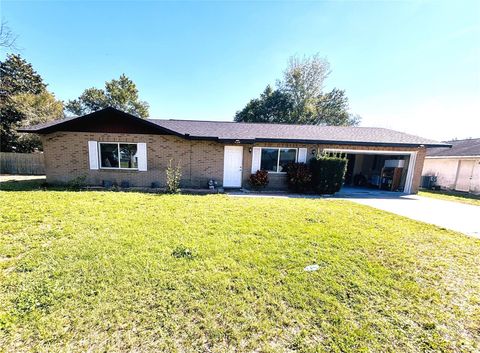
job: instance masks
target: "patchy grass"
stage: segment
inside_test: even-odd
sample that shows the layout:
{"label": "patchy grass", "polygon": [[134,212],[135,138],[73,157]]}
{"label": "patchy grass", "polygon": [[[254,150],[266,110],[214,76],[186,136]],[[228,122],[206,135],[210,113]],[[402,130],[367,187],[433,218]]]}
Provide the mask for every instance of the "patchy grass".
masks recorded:
{"label": "patchy grass", "polygon": [[450,191],[443,191],[423,190],[419,191],[418,195],[428,197],[440,199],[449,201],[453,201],[462,203],[475,205],[480,206],[480,195],[477,195],[465,193]]}
{"label": "patchy grass", "polygon": [[[462,235],[346,201],[305,199],[231,198],[224,196],[180,196],[131,193],[48,191],[0,191],[0,347],[6,351],[49,351],[226,352],[471,352],[480,350],[480,242]],[[315,272],[304,272],[303,267],[317,263],[321,268]]]}

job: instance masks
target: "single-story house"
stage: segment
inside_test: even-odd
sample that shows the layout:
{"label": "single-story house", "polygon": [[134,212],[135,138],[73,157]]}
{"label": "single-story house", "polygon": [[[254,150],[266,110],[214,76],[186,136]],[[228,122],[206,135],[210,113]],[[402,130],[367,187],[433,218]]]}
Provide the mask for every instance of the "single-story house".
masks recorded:
{"label": "single-story house", "polygon": [[442,189],[459,191],[480,194],[480,138],[471,138],[473,139],[456,140],[446,142],[453,146],[450,148],[428,148],[422,174],[424,176],[435,176],[437,180],[436,185],[440,186]]}
{"label": "single-story house", "polygon": [[221,186],[228,188],[248,187],[249,176],[260,169],[268,170],[271,190],[286,188],[286,177],[282,167],[289,162],[307,162],[318,152],[333,152],[346,154],[350,161],[347,173],[347,182],[353,184],[354,177],[374,186],[380,185],[381,174],[386,166],[397,167],[399,176],[397,189],[410,193],[416,193],[419,186],[424,159],[427,147],[449,146],[447,144],[383,128],[271,124],[210,121],[142,119],[112,108],[107,108],[87,115],[56,121],[23,129],[20,131],[41,134],[43,144],[47,183],[64,183],[85,176],[87,184],[100,185],[105,181],[120,183],[126,181],[132,186],[150,187],[154,183],[165,186],[166,168],[170,161],[181,166],[182,174],[182,187],[197,188],[206,188],[209,180],[214,180]]}

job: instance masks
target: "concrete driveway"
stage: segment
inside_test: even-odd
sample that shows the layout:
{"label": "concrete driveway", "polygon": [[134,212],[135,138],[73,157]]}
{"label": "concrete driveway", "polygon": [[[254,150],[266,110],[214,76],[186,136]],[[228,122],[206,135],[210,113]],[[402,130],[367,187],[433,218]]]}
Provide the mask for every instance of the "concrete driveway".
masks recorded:
{"label": "concrete driveway", "polygon": [[470,205],[451,201],[447,201],[414,195],[408,195],[400,193],[366,189],[344,188],[333,198],[348,200],[390,212],[416,220],[432,224],[463,233],[470,236],[480,238],[480,206]]}
{"label": "concrete driveway", "polygon": [[228,195],[236,197],[262,197],[285,198],[312,198],[335,199],[343,199],[362,204],[410,218],[416,220],[463,233],[480,239],[480,206],[470,205],[452,201],[447,201],[415,195],[410,195],[402,193],[363,188],[344,187],[333,197],[313,195],[292,194],[283,192],[261,193],[229,192]]}

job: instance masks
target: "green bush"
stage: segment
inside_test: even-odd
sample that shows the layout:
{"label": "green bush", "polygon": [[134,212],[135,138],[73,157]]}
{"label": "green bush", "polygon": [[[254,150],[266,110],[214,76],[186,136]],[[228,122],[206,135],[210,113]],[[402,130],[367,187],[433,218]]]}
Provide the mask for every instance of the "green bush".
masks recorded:
{"label": "green bush", "polygon": [[307,164],[303,163],[289,163],[283,167],[287,174],[287,180],[289,189],[296,192],[303,192],[309,190],[311,187],[312,174]]}
{"label": "green bush", "polygon": [[336,155],[317,155],[319,156],[310,160],[310,167],[312,174],[312,186],[314,191],[319,194],[333,194],[338,191],[339,191],[343,184],[345,179],[345,175],[347,164],[347,159]]}
{"label": "green bush", "polygon": [[264,170],[258,170],[258,171],[250,176],[250,183],[253,189],[258,190],[262,189],[260,188],[265,188],[268,184],[269,183],[268,172]]}
{"label": "green bush", "polygon": [[86,180],[87,176],[85,175],[81,175],[83,176],[78,176],[73,179],[69,180],[67,184],[67,188],[71,190],[79,190],[86,186]]}

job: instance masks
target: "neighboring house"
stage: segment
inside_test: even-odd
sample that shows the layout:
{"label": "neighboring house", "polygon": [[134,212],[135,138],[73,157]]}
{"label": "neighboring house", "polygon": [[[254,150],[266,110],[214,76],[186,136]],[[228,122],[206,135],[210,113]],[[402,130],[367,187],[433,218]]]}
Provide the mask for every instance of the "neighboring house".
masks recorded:
{"label": "neighboring house", "polygon": [[480,195],[480,137],[473,139],[457,140],[446,142],[452,145],[452,148],[431,148],[427,149],[427,154],[424,165],[422,175],[425,176],[437,176],[437,185],[444,189],[475,193]]}
{"label": "neighboring house", "polygon": [[51,183],[66,182],[85,175],[87,184],[101,185],[104,180],[119,183],[126,181],[132,186],[150,187],[154,183],[165,185],[165,171],[170,160],[182,167],[182,187],[205,188],[209,180],[213,179],[221,186],[228,188],[248,187],[248,181],[251,174],[260,169],[269,170],[270,189],[286,188],[286,176],[282,169],[287,162],[307,162],[318,152],[334,152],[347,154],[351,162],[349,166],[350,173],[362,174],[366,179],[376,181],[385,164],[398,159],[403,167],[400,189],[412,194],[418,191],[426,148],[448,145],[408,134],[381,128],[269,124],[203,121],[142,119],[109,107],[97,112],[76,118],[71,118],[26,128],[21,131],[41,134],[43,142],[47,181]]}

